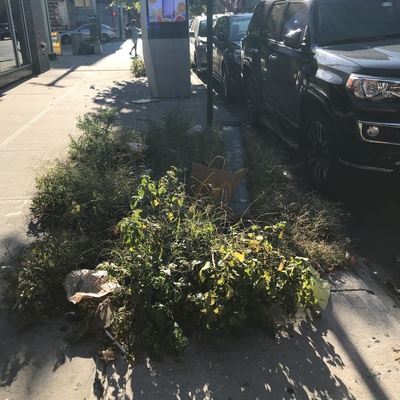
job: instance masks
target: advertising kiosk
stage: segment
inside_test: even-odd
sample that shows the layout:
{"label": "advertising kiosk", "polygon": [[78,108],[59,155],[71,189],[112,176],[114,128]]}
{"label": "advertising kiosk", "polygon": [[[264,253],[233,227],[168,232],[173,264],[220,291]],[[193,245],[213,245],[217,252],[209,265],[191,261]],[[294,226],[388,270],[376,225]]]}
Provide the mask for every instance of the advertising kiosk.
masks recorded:
{"label": "advertising kiosk", "polygon": [[187,0],[140,0],[142,37],[144,62],[148,79],[151,97],[159,98],[178,97],[190,97],[191,92],[190,75],[189,37],[188,20],[188,4]]}

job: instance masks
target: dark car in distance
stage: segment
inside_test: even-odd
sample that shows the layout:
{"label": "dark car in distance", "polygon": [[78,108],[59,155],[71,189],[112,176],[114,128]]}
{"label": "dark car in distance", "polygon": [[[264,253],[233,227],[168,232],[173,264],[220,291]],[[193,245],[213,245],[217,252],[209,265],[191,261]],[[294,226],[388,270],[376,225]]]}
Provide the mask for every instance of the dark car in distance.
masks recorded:
{"label": "dark car in distance", "polygon": [[213,30],[213,75],[222,85],[222,96],[227,100],[240,91],[241,87],[241,40],[246,33],[247,29],[252,13],[246,13],[244,14],[227,14],[219,16],[214,25]]}
{"label": "dark car in distance", "polygon": [[7,38],[11,38],[11,33],[8,24],[1,23],[0,26],[0,40],[3,40]]}
{"label": "dark car in distance", "polygon": [[254,125],[261,121],[280,135],[291,146],[300,150],[310,180],[314,187],[321,189],[339,176],[340,166],[344,165],[365,170],[396,174],[400,171],[400,0],[262,0],[257,5],[242,44],[242,73],[246,90],[246,102],[250,120]]}

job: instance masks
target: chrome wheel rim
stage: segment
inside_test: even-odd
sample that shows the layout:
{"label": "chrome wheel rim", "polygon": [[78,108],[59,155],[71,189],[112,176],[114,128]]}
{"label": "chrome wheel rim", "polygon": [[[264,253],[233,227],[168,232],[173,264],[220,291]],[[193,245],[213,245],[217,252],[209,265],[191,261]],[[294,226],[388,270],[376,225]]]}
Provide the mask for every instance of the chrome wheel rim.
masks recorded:
{"label": "chrome wheel rim", "polygon": [[307,137],[307,147],[306,152],[308,168],[312,178],[316,183],[323,183],[327,178],[329,171],[329,148],[328,141],[324,126],[319,121],[315,121],[309,126]]}

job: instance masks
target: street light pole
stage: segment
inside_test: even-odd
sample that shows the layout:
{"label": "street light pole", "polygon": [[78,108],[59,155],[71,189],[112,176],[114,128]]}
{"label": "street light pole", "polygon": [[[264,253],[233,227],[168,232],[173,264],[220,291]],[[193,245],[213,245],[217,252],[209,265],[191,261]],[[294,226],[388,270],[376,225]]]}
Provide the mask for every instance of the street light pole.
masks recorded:
{"label": "street light pole", "polygon": [[207,0],[207,127],[211,129],[213,122],[213,76],[212,72],[213,62],[212,52],[213,46],[213,25],[212,27],[213,19],[213,0]]}
{"label": "street light pole", "polygon": [[96,0],[91,0],[92,7],[93,13],[93,14],[97,14],[97,7]]}

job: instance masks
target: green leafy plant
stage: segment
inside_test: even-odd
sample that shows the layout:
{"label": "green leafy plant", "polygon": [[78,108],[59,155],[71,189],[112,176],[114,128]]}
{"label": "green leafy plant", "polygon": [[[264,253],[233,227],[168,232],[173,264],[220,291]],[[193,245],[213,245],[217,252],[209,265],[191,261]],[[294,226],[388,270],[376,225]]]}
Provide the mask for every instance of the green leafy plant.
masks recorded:
{"label": "green leafy plant", "polygon": [[[202,337],[224,335],[244,329],[250,324],[263,328],[273,336],[280,316],[291,317],[300,309],[310,312],[315,304],[310,266],[338,265],[342,260],[341,233],[338,207],[298,188],[288,177],[278,155],[259,144],[255,147],[246,142],[250,172],[247,179],[254,199],[251,219],[238,221],[227,207],[215,206],[207,197],[192,199],[186,192],[186,178],[193,159],[198,158],[208,162],[221,153],[221,136],[213,130],[190,129],[190,120],[180,118],[178,110],[172,110],[159,121],[150,121],[147,132],[138,132],[118,127],[115,109],[102,109],[97,113],[78,118],[78,126],[83,132],[80,138],[72,139],[66,161],[55,161],[37,180],[37,190],[31,209],[37,237],[22,253],[18,272],[11,284],[10,295],[14,302],[14,310],[23,312],[28,319],[44,321],[69,307],[62,284],[67,273],[75,269],[96,268],[104,269],[120,283],[122,290],[110,296],[114,312],[113,335],[135,356],[145,353],[160,357],[167,352],[182,354],[192,333]],[[99,303],[83,301],[88,316]]]}
{"label": "green leafy plant", "polygon": [[132,204],[130,214],[119,223],[120,240],[119,249],[113,252],[112,262],[104,266],[122,285],[124,290],[114,297],[116,312],[115,334],[121,342],[125,343],[133,354],[145,350],[151,354],[160,356],[165,352],[181,353],[185,347],[190,333],[195,332],[200,335],[216,334],[225,335],[235,329],[242,329],[250,323],[268,328],[271,333],[275,328],[275,314],[284,313],[293,316],[300,307],[310,311],[315,302],[311,290],[309,264],[305,259],[291,257],[281,253],[274,243],[278,244],[283,233],[284,225],[262,227],[254,224],[247,228],[241,224],[229,224],[229,213],[212,205],[207,199],[195,201],[186,195],[185,188],[178,176],[179,171],[173,169],[156,182],[145,175]]}
{"label": "green leafy plant", "polygon": [[141,77],[145,77],[146,75],[146,71],[144,61],[143,59],[139,57],[136,57],[132,60],[130,70],[132,72],[133,76],[138,78]]}

